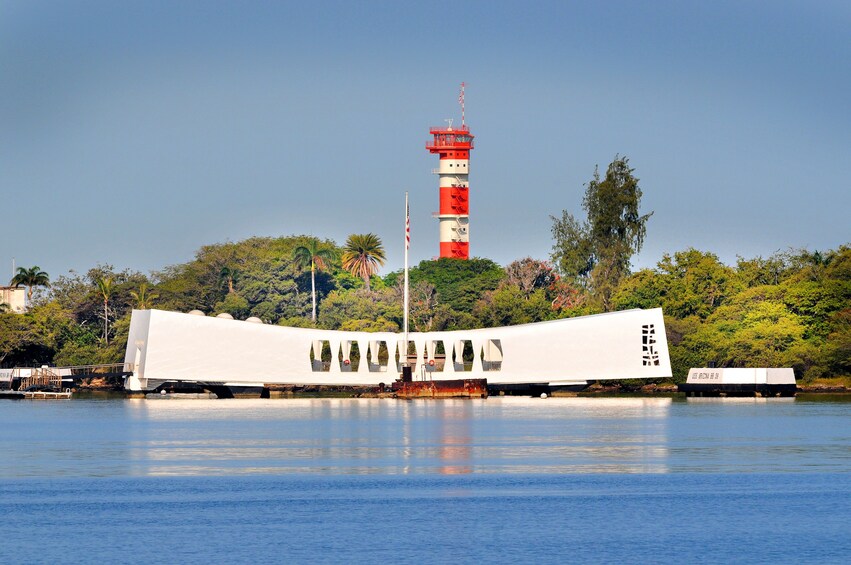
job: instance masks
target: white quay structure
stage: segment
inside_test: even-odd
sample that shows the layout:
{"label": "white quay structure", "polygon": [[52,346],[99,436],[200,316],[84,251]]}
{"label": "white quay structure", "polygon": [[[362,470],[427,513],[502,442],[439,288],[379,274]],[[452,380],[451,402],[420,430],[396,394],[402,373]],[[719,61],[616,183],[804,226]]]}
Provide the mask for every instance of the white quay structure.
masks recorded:
{"label": "white quay structure", "polygon": [[[256,320],[244,321],[156,310],[133,310],[125,360],[134,373],[124,379],[127,391],[152,391],[166,383],[246,387],[270,385],[388,385],[398,378],[404,361],[405,334],[337,331],[269,325]],[[416,360],[411,356],[414,378],[441,380],[486,378],[489,385],[543,384],[553,386],[578,386],[592,380],[658,378],[672,376],[662,309],[632,310],[507,327],[407,334],[416,351]],[[360,358],[352,359],[356,343]]]}

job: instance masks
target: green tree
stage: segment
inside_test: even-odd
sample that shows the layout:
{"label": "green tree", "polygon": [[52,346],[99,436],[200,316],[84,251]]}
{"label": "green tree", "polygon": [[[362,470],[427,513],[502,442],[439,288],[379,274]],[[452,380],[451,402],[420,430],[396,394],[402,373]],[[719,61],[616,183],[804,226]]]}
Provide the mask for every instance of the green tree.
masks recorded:
{"label": "green tree", "polygon": [[152,304],[160,295],[151,290],[147,283],[141,283],[139,286],[137,291],[130,291],[130,294],[135,302],[135,307],[141,310],[149,309]]}
{"label": "green tree", "polygon": [[354,275],[362,278],[366,289],[370,291],[370,277],[377,273],[379,267],[385,264],[385,252],[380,238],[376,234],[369,233],[367,234],[353,234],[349,236],[343,249],[342,260],[342,267]]}
{"label": "green tree", "polygon": [[531,323],[551,319],[553,312],[550,301],[547,297],[544,289],[536,289],[528,294],[515,284],[505,284],[496,290],[487,292],[477,303],[474,309],[473,314],[479,322],[482,327],[497,327]]}
{"label": "green tree", "polygon": [[66,334],[60,348],[54,358],[54,363],[61,366],[116,363],[121,361],[125,354],[130,322],[129,315],[115,320],[110,329],[112,336],[109,345],[105,345],[96,333],[89,331],[86,326],[78,327]]}
{"label": "green tree", "polygon": [[665,300],[668,294],[668,288],[671,283],[670,276],[653,269],[643,269],[623,279],[620,284],[613,298],[615,310],[621,310],[639,308],[645,309],[662,307],[666,313],[670,313],[666,307]]}
{"label": "green tree", "polygon": [[[250,315],[260,318],[274,324],[281,318],[307,316],[308,324],[312,323],[309,318],[310,300],[308,293],[300,291],[300,279],[292,262],[281,258],[276,258],[263,263],[263,267],[247,271],[242,283],[241,295],[245,297],[250,307]],[[318,273],[316,277],[317,281],[317,302],[320,291],[329,292],[327,283],[330,278],[327,274]]]}
{"label": "green tree", "polygon": [[113,289],[109,300],[110,322],[128,315],[134,300],[131,293],[139,289],[142,284],[150,286],[150,282],[145,275],[131,270],[115,271],[111,265],[97,265],[82,276],[72,272],[70,276],[60,276],[51,286],[51,299],[57,301],[62,307],[70,312],[76,323],[81,324],[103,326],[103,297],[98,287],[97,280],[109,278],[113,279]]}
{"label": "green tree", "polygon": [[552,258],[564,275],[570,277],[579,285],[589,289],[605,311],[612,310],[612,297],[622,278],[629,274],[631,256],[640,251],[646,234],[646,224],[651,214],[641,215],[639,211],[642,192],[627,158],[617,156],[608,167],[605,176],[602,180],[597,169],[587,185],[583,203],[588,219],[582,223],[564,210],[561,218],[552,217],[554,242]]}
{"label": "green tree", "polygon": [[21,267],[18,268],[16,273],[11,280],[10,284],[15,287],[23,285],[27,287],[27,299],[28,303],[32,303],[33,293],[33,288],[41,286],[46,287],[50,286],[49,275],[37,266],[34,266],[28,269]]}
{"label": "green tree", "polygon": [[[274,237],[254,237],[239,242],[204,246],[196,254],[195,258],[187,263],[168,267],[156,274],[158,291],[161,297],[158,303],[160,308],[186,311],[196,309],[209,312],[229,294],[238,293],[248,300],[252,314],[272,322],[283,316],[309,315],[309,305],[301,312],[301,298],[297,295],[304,286],[306,297],[311,285],[310,277],[299,273],[293,265],[292,257],[295,247],[309,244],[313,237],[303,236]],[[335,287],[330,274],[315,273],[317,306],[323,295]],[[233,278],[231,286],[227,284],[227,277],[222,278],[222,271],[225,267],[230,272],[238,270],[238,277]],[[336,250],[333,242],[324,239],[322,246]],[[263,284],[270,285],[267,292],[262,289]]]}
{"label": "green tree", "polygon": [[[419,332],[444,331],[456,318],[453,311],[446,304],[441,304],[434,285],[425,281],[419,281],[411,286],[409,294],[409,321],[414,331]],[[399,279],[396,289],[399,302],[402,303],[404,290],[403,279]]]}
{"label": "green tree", "polygon": [[403,317],[402,306],[397,293],[394,289],[388,288],[372,291],[364,288],[350,291],[332,291],[323,302],[319,315],[319,322],[322,327],[330,329],[373,331],[392,331],[397,332],[401,328]]}
{"label": "green tree", "polygon": [[554,244],[551,259],[557,266],[560,272],[575,285],[584,290],[588,289],[591,273],[595,265],[595,256],[594,243],[590,236],[587,223],[581,223],[571,214],[563,209],[561,218],[551,217],[553,224],[551,229],[554,239]]}
{"label": "green tree", "polygon": [[316,327],[314,323],[305,317],[301,316],[296,316],[292,317],[282,317],[277,320],[277,325],[291,327],[309,328]]}
{"label": "green tree", "polygon": [[[495,290],[506,277],[505,271],[497,264],[490,259],[474,258],[467,260],[452,258],[441,258],[437,260],[424,260],[410,270],[409,274],[411,286],[423,281],[434,286],[439,302],[446,305],[457,313],[471,313],[475,304],[487,290]],[[399,284],[404,271],[398,271],[387,275],[386,282],[390,287]],[[467,324],[463,324],[457,329],[464,329]]]}
{"label": "green tree", "polygon": [[831,322],[832,330],[826,341],[826,352],[827,354],[826,363],[831,374],[838,375],[851,376],[851,308],[847,308],[833,314]]}
{"label": "green tree", "polygon": [[0,314],[0,366],[7,363],[12,366],[20,364],[25,364],[29,361],[36,359],[43,351],[41,335],[31,316],[7,312]]}
{"label": "green tree", "polygon": [[226,265],[221,268],[219,272],[219,279],[223,286],[227,286],[228,292],[230,294],[235,292],[234,285],[235,280],[239,277],[240,273],[238,269]]}
{"label": "green tree", "polygon": [[69,313],[63,309],[53,300],[41,304],[35,305],[23,314],[9,312],[0,314],[0,365],[9,366],[37,366],[51,362],[64,337],[74,326]]}
{"label": "green tree", "polygon": [[709,341],[696,339],[695,335],[705,327],[705,322],[696,316],[690,316],[683,319],[679,319],[665,315],[664,318],[671,362],[673,379],[678,383],[685,382],[689,369],[693,367],[701,367],[706,366],[708,361],[714,359],[711,352],[713,343]]}
{"label": "green tree", "polygon": [[317,317],[316,290],[316,285],[315,274],[317,270],[322,271],[328,269],[335,256],[334,250],[326,246],[321,244],[317,238],[312,238],[304,245],[300,245],[293,250],[292,257],[298,267],[305,270],[309,264],[311,276],[312,320],[315,324]]}
{"label": "green tree", "polygon": [[214,310],[217,313],[227,313],[231,315],[236,319],[245,319],[249,313],[250,305],[246,298],[235,292],[226,294],[224,299],[215,305]]}
{"label": "green tree", "polygon": [[616,310],[631,308],[649,308],[662,307],[666,314],[680,319],[695,315],[705,319],[720,306],[741,290],[742,285],[734,270],[720,262],[717,256],[690,248],[672,255],[665,254],[655,270],[645,269],[624,278],[612,298],[612,303]]}
{"label": "green tree", "polygon": [[669,313],[681,318],[692,315],[696,315],[704,319],[731,297],[742,290],[735,271],[721,262],[715,254],[702,252],[691,248],[685,251],[675,253],[673,258],[666,253],[656,267],[666,276],[667,284],[663,286],[664,300],[662,306]]}
{"label": "green tree", "polygon": [[750,287],[768,285],[777,285],[786,274],[788,269],[788,262],[785,255],[777,253],[766,259],[760,256],[753,259],[746,259],[742,257],[737,257],[736,271],[740,281],[745,287]]}
{"label": "green tree", "polygon": [[[787,367],[796,364],[795,352],[801,346],[805,328],[799,317],[790,312],[784,305],[771,301],[764,301],[743,311],[733,305],[719,309],[715,317],[719,328],[726,338],[719,341],[722,366],[761,367]],[[732,309],[729,313],[721,310]]]}
{"label": "green tree", "polygon": [[263,252],[263,240],[259,238],[253,238],[237,244],[231,242],[203,246],[197,251],[194,259],[188,263],[165,268],[161,273],[157,273],[158,283],[162,306],[167,309],[185,310],[200,309],[204,311],[212,311],[216,303],[220,302],[227,294],[237,291],[236,287],[244,266],[251,256]]}

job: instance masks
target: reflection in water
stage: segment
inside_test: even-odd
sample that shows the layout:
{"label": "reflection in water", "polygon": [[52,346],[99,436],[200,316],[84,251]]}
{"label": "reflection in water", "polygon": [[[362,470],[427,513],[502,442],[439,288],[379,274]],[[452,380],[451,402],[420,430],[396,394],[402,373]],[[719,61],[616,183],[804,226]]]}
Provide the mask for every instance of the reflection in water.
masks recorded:
{"label": "reflection in water", "polygon": [[471,459],[472,429],[472,404],[468,402],[442,403],[437,405],[444,409],[438,420],[440,424],[439,438],[441,443],[440,460],[445,464],[441,466],[439,472],[446,475],[459,474],[468,474],[472,472]]}
{"label": "reflection in water", "polygon": [[793,404],[797,401],[795,397],[772,397],[751,396],[747,397],[686,397],[686,402],[694,404],[732,404],[736,403],[743,404],[758,404],[771,402],[772,404],[785,403],[789,403]]}
{"label": "reflection in water", "polygon": [[128,430],[134,474],[165,475],[272,473],[389,474],[429,473],[450,474],[487,473],[574,473],[629,472],[654,473],[667,471],[667,422],[671,399],[595,399],[569,398],[548,400],[509,397],[480,400],[409,401],[362,399],[223,400],[139,400],[127,402]]}
{"label": "reflection in water", "polygon": [[402,401],[386,399],[193,400],[74,400],[62,403],[10,402],[0,408],[0,428],[6,433],[0,456],[0,477],[111,477],[157,475],[338,474],[480,474],[653,473],[676,472],[705,473],[848,472],[851,467],[851,429],[847,425],[851,402],[823,402],[782,399],[692,399],[676,401],[666,398],[530,398],[496,397],[482,400]]}
{"label": "reflection in water", "polygon": [[[532,399],[498,398],[471,401],[315,400],[87,400],[0,403],[0,515],[5,516],[0,563],[100,562],[217,563],[233,555],[244,562],[513,562],[518,561],[571,562],[757,562],[828,563],[850,553],[848,531],[851,482],[851,402],[695,401],[660,399]],[[54,543],[31,543],[35,527]],[[589,542],[587,532],[605,532]],[[689,543],[676,543],[687,530]]]}

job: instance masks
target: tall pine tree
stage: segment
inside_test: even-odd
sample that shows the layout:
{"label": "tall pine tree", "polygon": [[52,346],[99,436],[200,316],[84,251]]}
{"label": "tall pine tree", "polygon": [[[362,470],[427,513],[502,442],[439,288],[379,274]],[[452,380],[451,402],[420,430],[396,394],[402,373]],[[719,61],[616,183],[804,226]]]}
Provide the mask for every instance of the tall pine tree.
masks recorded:
{"label": "tall pine tree", "polygon": [[596,168],[592,179],[586,186],[583,206],[588,218],[582,223],[564,209],[561,218],[552,217],[554,242],[552,258],[562,274],[589,291],[596,302],[605,312],[612,309],[612,296],[620,281],[628,274],[632,256],[640,251],[644,241],[647,221],[652,214],[641,215],[639,211],[642,191],[627,158],[616,155],[602,180]]}

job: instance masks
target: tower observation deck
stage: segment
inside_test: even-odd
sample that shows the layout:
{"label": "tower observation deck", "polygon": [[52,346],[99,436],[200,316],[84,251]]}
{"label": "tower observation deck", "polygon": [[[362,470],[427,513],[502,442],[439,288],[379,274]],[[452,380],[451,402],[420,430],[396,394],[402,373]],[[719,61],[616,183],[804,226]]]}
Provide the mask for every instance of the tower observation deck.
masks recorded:
{"label": "tower observation deck", "polygon": [[462,105],[462,124],[459,129],[451,126],[430,128],[431,139],[426,144],[426,149],[439,156],[439,168],[433,171],[439,176],[439,212],[437,216],[439,220],[440,257],[469,259],[469,162],[470,152],[474,147],[474,137],[463,121],[463,100],[464,94],[463,85],[459,99]]}

